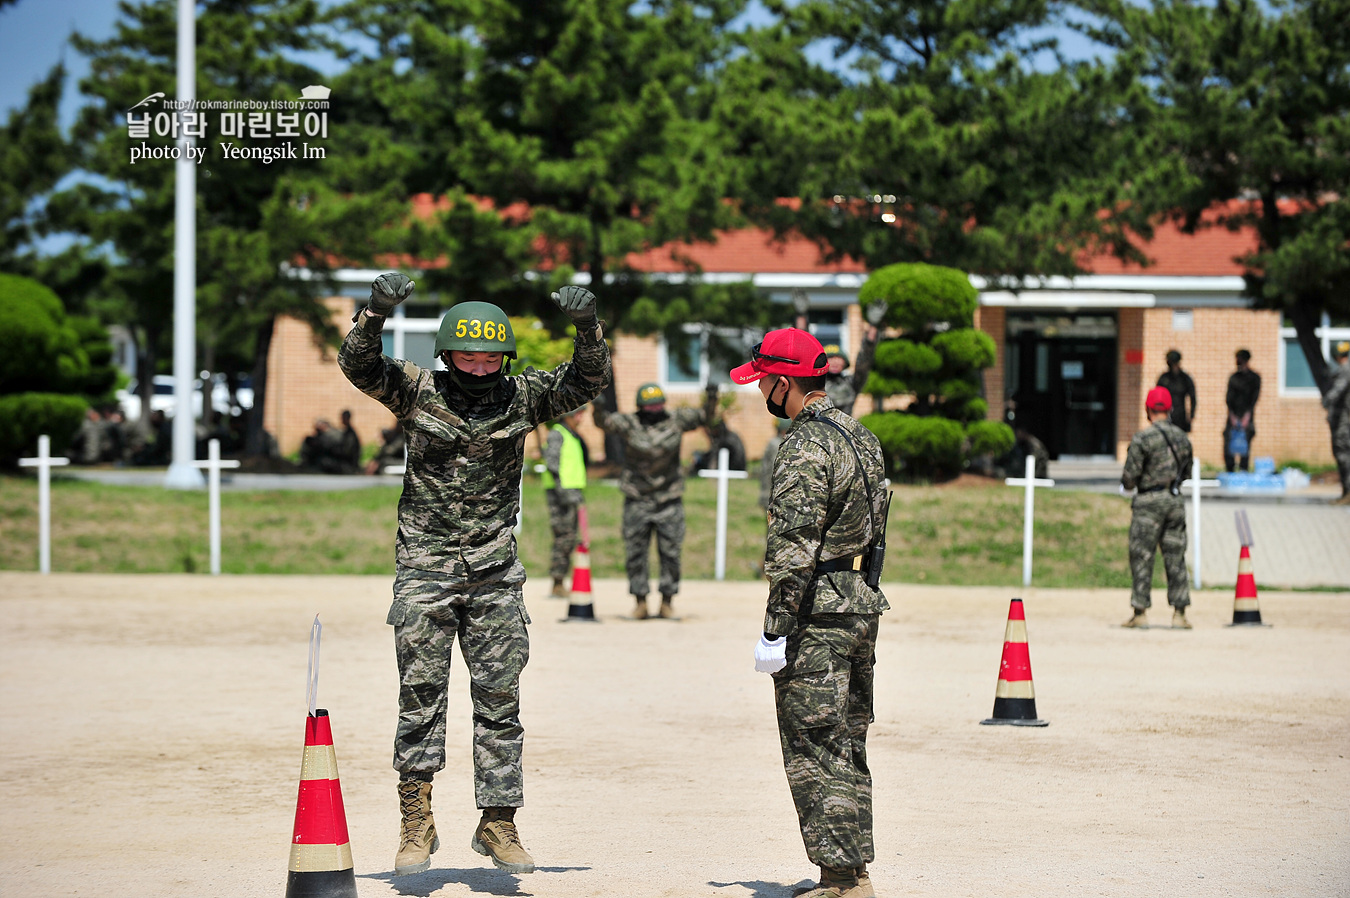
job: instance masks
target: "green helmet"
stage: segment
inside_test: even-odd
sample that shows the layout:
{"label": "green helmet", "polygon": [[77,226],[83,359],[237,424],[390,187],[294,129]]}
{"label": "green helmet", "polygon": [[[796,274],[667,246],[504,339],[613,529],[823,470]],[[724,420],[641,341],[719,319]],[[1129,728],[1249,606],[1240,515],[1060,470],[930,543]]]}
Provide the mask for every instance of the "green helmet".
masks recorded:
{"label": "green helmet", "polygon": [[487,302],[473,301],[457,304],[449,309],[442,320],[435,341],[434,350],[437,357],[445,350],[468,352],[500,352],[512,359],[517,358],[516,345],[513,330],[508,317],[499,307]]}
{"label": "green helmet", "polygon": [[638,388],[636,399],[636,403],[639,408],[647,407],[664,403],[667,399],[663,390],[657,383],[645,383]]}

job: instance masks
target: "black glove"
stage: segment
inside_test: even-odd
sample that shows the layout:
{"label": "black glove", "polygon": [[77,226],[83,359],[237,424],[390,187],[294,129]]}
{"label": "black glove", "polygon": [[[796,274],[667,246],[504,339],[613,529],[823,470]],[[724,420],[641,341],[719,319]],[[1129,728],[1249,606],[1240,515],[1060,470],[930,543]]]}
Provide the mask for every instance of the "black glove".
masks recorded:
{"label": "black glove", "polygon": [[889,309],[886,299],[878,298],[869,303],[865,310],[865,317],[868,323],[874,327],[879,327],[884,319]]}
{"label": "black glove", "polygon": [[370,313],[386,317],[402,302],[412,295],[416,284],[405,275],[395,272],[379,275],[372,283],[370,299],[367,308]]}
{"label": "black glove", "polygon": [[598,323],[596,309],[596,299],[593,293],[584,286],[567,285],[550,295],[553,301],[567,314],[579,331],[592,330]]}

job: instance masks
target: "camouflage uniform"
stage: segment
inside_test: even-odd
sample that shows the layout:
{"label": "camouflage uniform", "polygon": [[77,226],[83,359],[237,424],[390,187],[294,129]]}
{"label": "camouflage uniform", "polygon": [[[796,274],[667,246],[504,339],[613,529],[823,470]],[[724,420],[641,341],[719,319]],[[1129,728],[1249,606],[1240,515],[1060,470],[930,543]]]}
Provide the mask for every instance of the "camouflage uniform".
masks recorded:
{"label": "camouflage uniform", "polygon": [[864,339],[863,344],[859,351],[857,364],[852,375],[844,373],[826,375],[825,392],[834,406],[846,414],[853,415],[857,398],[865,386],[873,366],[876,344],[874,340]]}
{"label": "camouflage uniform", "polygon": [[1330,371],[1331,380],[1323,401],[1332,435],[1332,448],[1344,495],[1350,495],[1350,361],[1343,361],[1339,364],[1333,363]]}
{"label": "camouflage uniform", "polygon": [[[580,542],[579,521],[579,510],[584,501],[584,492],[579,489],[567,489],[560,486],[554,486],[545,491],[553,540],[550,559],[550,576],[555,580],[563,580],[570,568],[572,552]],[[550,430],[544,450],[544,463],[546,470],[552,474],[555,484],[558,478],[564,437],[557,428],[566,426],[561,424]]]}
{"label": "camouflage uniform", "polygon": [[519,676],[528,659],[527,617],[522,598],[523,568],[518,561],[512,527],[518,511],[518,493],[526,436],[537,426],[595,398],[610,375],[609,349],[593,330],[577,334],[573,360],[548,373],[528,368],[521,375],[504,377],[487,395],[475,400],[455,386],[448,371],[430,371],[380,355],[383,320],[363,312],[341,346],[338,363],[352,384],[393,411],[403,427],[409,456],[399,506],[394,597],[386,622],[393,626],[400,677],[400,709],[393,762],[404,778],[428,780],[445,765],[444,740],[450,649],[457,634],[469,672],[473,702],[475,790],[478,807],[518,807],[524,803],[520,757],[524,734],[519,721]]}
{"label": "camouflage uniform", "polygon": [[626,553],[625,561],[630,593],[643,598],[649,593],[649,547],[654,532],[660,563],[659,592],[664,596],[674,596],[679,590],[681,575],[681,551],[685,530],[685,519],[683,506],[684,476],[680,466],[681,434],[707,424],[709,417],[706,409],[681,408],[668,412],[654,423],[644,423],[640,414],[612,413],[598,403],[594,410],[594,421],[598,427],[617,434],[624,442],[624,465],[620,477],[620,490],[625,495],[622,529]]}
{"label": "camouflage uniform", "polygon": [[[880,446],[873,435],[826,399],[815,403],[797,415],[782,442],[774,464],[765,569],[770,586],[763,632],[771,636],[786,636],[786,666],[774,676],[777,715],[784,762],[808,858],[817,865],[854,869],[874,860],[871,779],[866,757],[866,735],[872,717],[875,650],[880,614],[890,606],[881,592],[867,586],[861,573],[847,571],[815,575],[817,563],[866,553],[883,508],[885,475]],[[848,431],[853,447],[831,426],[811,420],[825,415]],[[867,496],[854,448],[864,463],[872,494]]]}
{"label": "camouflage uniform", "polygon": [[1171,485],[1186,476],[1192,466],[1192,447],[1186,434],[1168,421],[1156,422],[1134,436],[1129,447],[1121,481],[1126,490],[1138,488],[1132,503],[1132,519],[1129,535],[1129,555],[1133,584],[1131,603],[1137,612],[1150,608],[1155,554],[1161,544],[1168,587],[1168,603],[1180,611],[1190,604],[1189,587],[1185,554],[1187,540],[1185,503],[1182,497],[1171,493]]}

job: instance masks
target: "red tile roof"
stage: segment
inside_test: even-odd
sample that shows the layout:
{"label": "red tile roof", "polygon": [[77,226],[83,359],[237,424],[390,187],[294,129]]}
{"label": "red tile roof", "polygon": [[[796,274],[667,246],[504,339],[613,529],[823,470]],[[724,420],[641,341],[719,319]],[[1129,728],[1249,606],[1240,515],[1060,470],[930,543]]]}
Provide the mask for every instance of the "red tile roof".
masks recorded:
{"label": "red tile roof", "polygon": [[[706,273],[799,274],[866,273],[866,266],[850,257],[828,264],[814,242],[797,234],[777,241],[770,230],[755,228],[719,232],[716,242],[674,243],[627,256],[626,262],[636,270],[657,273],[681,273],[687,271],[689,260]],[[1118,274],[1196,276],[1241,275],[1244,269],[1237,259],[1253,251],[1257,245],[1256,234],[1250,229],[1231,231],[1221,225],[1207,226],[1188,236],[1174,223],[1163,223],[1156,227],[1153,241],[1140,244],[1153,263],[1146,268],[1108,256],[1085,257],[1080,262],[1087,274]],[[414,212],[423,218],[444,207],[446,203],[423,194],[413,198]],[[522,219],[528,216],[528,208],[518,203],[503,209],[504,216]],[[1234,201],[1205,216],[1212,225],[1221,212],[1239,212],[1241,203]],[[491,208],[491,201],[481,201],[481,208]]]}

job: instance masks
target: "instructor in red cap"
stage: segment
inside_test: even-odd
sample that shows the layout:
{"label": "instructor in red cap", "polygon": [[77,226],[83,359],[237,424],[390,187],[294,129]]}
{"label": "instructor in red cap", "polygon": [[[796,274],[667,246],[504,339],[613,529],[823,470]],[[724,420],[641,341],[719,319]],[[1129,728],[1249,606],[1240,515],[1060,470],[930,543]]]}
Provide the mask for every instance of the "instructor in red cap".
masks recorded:
{"label": "instructor in red cap", "polygon": [[871,776],[866,757],[866,739],[872,711],[874,657],[880,614],[890,606],[876,585],[881,572],[887,502],[883,455],[877,439],[852,417],[835,407],[825,392],[826,356],[819,341],[804,330],[789,328],[771,332],[754,348],[751,361],[729,372],[736,384],[758,383],[770,414],[792,422],[776,454],[768,510],[768,534],[764,569],[770,587],[763,630],[755,650],[755,669],[773,675],[778,723],[785,768],[808,858],[820,868],[820,883],[800,898],[875,898],[867,866],[874,858]]}
{"label": "instructor in red cap", "polygon": [[1169,420],[1173,398],[1166,387],[1153,387],[1146,396],[1145,409],[1151,425],[1135,434],[1129,447],[1121,481],[1124,490],[1138,490],[1132,502],[1132,519],[1129,535],[1129,555],[1133,584],[1131,599],[1134,615],[1122,625],[1128,628],[1148,628],[1147,610],[1150,606],[1155,554],[1161,545],[1168,587],[1168,602],[1173,607],[1172,628],[1191,629],[1185,611],[1190,601],[1185,553],[1187,540],[1185,507],[1180,488],[1192,466],[1192,447],[1186,433]]}

